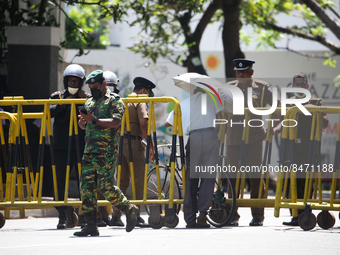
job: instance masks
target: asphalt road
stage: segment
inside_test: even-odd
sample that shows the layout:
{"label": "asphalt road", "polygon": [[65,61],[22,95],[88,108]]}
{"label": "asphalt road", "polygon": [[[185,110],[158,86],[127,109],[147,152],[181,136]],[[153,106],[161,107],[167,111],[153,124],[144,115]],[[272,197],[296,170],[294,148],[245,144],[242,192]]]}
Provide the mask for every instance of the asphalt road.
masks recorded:
{"label": "asphalt road", "polygon": [[[57,218],[53,217],[36,218],[31,216],[25,219],[9,219],[0,231],[0,255],[28,254],[125,254],[229,254],[340,254],[340,232],[338,212],[333,212],[336,219],[335,226],[327,231],[318,226],[310,231],[304,231],[299,227],[288,227],[282,225],[282,221],[288,221],[290,217],[288,209],[281,209],[280,218],[274,218],[272,208],[265,209],[266,218],[263,227],[252,227],[248,225],[251,219],[250,208],[239,208],[240,217],[240,227],[231,227],[203,229],[186,229],[182,214],[179,215],[180,219],[179,225],[173,229],[164,227],[158,230],[149,228],[143,229],[137,228],[128,234],[124,228],[114,227],[99,228],[100,237],[74,237],[73,233],[79,230],[79,227],[63,230],[56,230]],[[318,211],[312,211],[317,215]],[[144,219],[148,219],[144,213]]]}

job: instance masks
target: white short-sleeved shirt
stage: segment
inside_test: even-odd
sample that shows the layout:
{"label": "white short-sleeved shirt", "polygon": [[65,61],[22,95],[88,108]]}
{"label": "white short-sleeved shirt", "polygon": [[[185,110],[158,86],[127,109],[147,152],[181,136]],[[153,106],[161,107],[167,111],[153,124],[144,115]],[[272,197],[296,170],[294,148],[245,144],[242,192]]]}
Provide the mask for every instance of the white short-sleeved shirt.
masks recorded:
{"label": "white short-sleeved shirt", "polygon": [[[216,114],[221,111],[223,107],[215,97],[215,102],[211,97],[211,96],[203,92],[198,92],[181,102],[182,120],[183,133],[187,135],[192,131],[197,129],[201,129],[205,128],[214,127],[214,119],[216,118]],[[202,105],[205,106],[201,99],[205,96],[206,102],[206,114],[202,115]],[[168,116],[167,120],[165,121],[172,125],[173,125],[173,110]]]}

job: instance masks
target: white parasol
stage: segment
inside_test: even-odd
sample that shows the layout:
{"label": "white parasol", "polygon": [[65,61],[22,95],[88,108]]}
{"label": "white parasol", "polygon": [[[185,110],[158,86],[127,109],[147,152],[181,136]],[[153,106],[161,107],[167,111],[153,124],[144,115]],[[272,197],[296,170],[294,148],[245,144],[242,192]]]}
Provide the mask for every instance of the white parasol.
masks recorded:
{"label": "white parasol", "polygon": [[181,88],[192,95],[196,87],[199,87],[209,91],[213,95],[220,98],[224,106],[224,111],[230,113],[232,112],[233,98],[231,93],[228,89],[223,89],[223,84],[216,80],[206,75],[202,75],[194,72],[189,72],[191,73],[187,73],[173,77],[172,78],[174,81],[175,85]]}

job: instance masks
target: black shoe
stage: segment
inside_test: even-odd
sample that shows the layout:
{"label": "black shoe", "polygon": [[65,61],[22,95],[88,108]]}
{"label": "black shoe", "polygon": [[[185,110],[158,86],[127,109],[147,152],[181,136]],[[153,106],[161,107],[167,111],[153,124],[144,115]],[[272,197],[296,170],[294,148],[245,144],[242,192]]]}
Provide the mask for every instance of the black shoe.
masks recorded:
{"label": "black shoe", "polygon": [[139,210],[137,206],[133,205],[130,204],[128,210],[124,212],[126,215],[127,224],[126,225],[126,232],[131,232],[134,228],[136,225],[137,221],[137,217]]}
{"label": "black shoe", "polygon": [[233,220],[228,224],[225,226],[238,226],[239,224],[238,220]]}
{"label": "black shoe", "polygon": [[201,215],[197,217],[196,229],[197,228],[210,228],[210,224],[207,223],[207,219],[205,215]]}
{"label": "black shoe", "polygon": [[58,226],[57,224],[57,229],[66,229],[67,227],[67,220],[65,219],[59,219]]}
{"label": "black shoe", "polygon": [[136,226],[139,227],[143,228],[148,227],[150,226],[146,223],[145,222],[143,219],[144,218],[138,217],[137,220]]}
{"label": "black shoe", "polygon": [[79,215],[79,219],[78,220],[80,224],[81,229],[83,229],[87,224],[85,220],[84,214],[80,214],[82,215]]}
{"label": "black shoe", "polygon": [[251,222],[250,221],[249,226],[263,226],[263,221],[259,220],[261,219],[253,218]]}
{"label": "black shoe", "polygon": [[56,207],[56,208],[58,212],[59,221],[57,225],[57,229],[66,229],[67,227],[68,220],[66,211],[66,207],[64,206],[59,206],[61,207]]}
{"label": "black shoe", "polygon": [[97,226],[100,227],[106,227],[107,225],[105,221],[104,222],[102,218],[98,218],[97,221]]}
{"label": "black shoe", "polygon": [[110,224],[109,222],[109,226],[117,226],[124,227],[125,225],[121,220],[121,219],[122,218],[113,216],[111,219]]}
{"label": "black shoe", "polygon": [[93,212],[89,213],[85,213],[86,226],[79,231],[74,233],[74,236],[84,237],[89,235],[92,236],[99,236],[99,232],[97,226],[97,219],[96,212]]}
{"label": "black shoe", "polygon": [[103,220],[106,224],[108,227],[110,225],[111,219],[109,218],[103,218]]}
{"label": "black shoe", "polygon": [[291,221],[289,222],[284,222],[281,224],[288,226],[299,226],[298,219],[298,217],[292,217]]}
{"label": "black shoe", "polygon": [[188,223],[187,222],[186,228],[196,228],[196,220],[193,221]]}

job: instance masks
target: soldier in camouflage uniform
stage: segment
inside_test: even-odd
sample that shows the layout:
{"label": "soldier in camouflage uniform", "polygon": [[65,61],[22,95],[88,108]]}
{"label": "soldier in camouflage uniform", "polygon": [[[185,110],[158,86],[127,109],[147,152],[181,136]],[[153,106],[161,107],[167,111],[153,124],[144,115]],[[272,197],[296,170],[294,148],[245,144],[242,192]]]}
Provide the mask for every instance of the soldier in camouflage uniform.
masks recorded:
{"label": "soldier in camouflage uniform", "polygon": [[84,213],[87,224],[81,231],[73,233],[76,236],[99,236],[96,219],[97,205],[96,191],[97,187],[106,199],[114,206],[125,213],[127,218],[126,231],[128,232],[132,231],[137,221],[138,208],[130,203],[118,187],[114,186],[114,173],[116,165],[116,156],[118,153],[118,138],[119,140],[118,127],[120,126],[125,107],[119,96],[108,89],[101,70],[96,70],[89,74],[85,82],[90,87],[92,96],[88,98],[85,104],[86,113],[80,111],[79,127],[86,130],[85,139],[86,143],[82,160],[82,171],[80,185],[82,200],[82,209]]}

